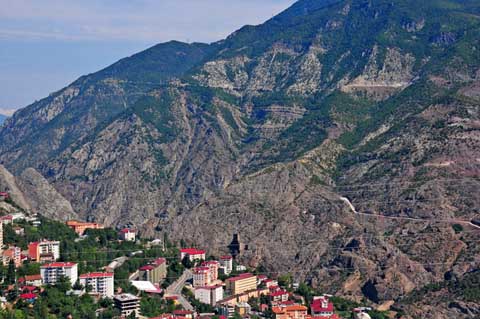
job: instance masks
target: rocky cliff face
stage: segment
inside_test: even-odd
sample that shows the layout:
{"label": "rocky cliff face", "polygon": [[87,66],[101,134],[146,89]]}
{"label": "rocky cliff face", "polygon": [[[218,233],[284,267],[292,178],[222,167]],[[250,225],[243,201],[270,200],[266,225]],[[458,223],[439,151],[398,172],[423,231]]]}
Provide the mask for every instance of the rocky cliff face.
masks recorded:
{"label": "rocky cliff face", "polygon": [[[329,292],[348,294],[353,298],[365,296],[375,303],[398,301],[427,284],[443,281],[447,272],[460,277],[478,267],[478,250],[473,243],[478,230],[468,222],[478,216],[478,149],[480,68],[478,19],[480,8],[476,1],[431,1],[420,3],[408,0],[333,1],[304,0],[262,25],[244,27],[224,40],[210,45],[168,42],[121,61],[100,72],[80,78],[70,86],[16,113],[0,130],[0,161],[23,181],[19,184],[37,199],[56,198],[57,206],[29,203],[30,207],[58,218],[74,215],[112,225],[134,225],[153,237],[165,232],[175,240],[183,239],[195,245],[206,246],[216,254],[222,253],[234,232],[250,247],[241,258],[252,266],[263,265],[272,271],[289,271]],[[45,189],[41,194],[34,194],[37,188]]]}

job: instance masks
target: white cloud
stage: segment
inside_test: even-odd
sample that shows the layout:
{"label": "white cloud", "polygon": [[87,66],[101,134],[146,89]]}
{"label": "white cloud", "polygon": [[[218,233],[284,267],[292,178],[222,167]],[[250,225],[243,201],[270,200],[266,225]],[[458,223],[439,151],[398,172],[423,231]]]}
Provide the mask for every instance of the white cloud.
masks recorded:
{"label": "white cloud", "polygon": [[13,114],[16,110],[17,109],[7,108],[0,108],[0,114],[9,116],[13,115]]}

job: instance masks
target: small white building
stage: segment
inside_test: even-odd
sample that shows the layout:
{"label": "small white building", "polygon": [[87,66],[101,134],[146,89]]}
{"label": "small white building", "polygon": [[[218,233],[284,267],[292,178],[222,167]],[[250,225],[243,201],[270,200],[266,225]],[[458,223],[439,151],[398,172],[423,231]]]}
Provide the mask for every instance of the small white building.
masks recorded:
{"label": "small white building", "polygon": [[216,285],[214,286],[208,286],[195,288],[195,298],[201,302],[207,304],[214,306],[217,302],[223,299],[223,287],[220,285]]}
{"label": "small white building", "polygon": [[80,275],[80,284],[86,288],[90,286],[90,293],[101,295],[104,299],[105,297],[112,298],[114,295],[114,273],[89,273]]}
{"label": "small white building", "polygon": [[124,228],[119,232],[120,238],[121,240],[126,241],[135,241],[136,239],[136,230],[135,230],[128,228]]}
{"label": "small white building", "polygon": [[53,263],[42,265],[40,268],[42,283],[45,285],[55,285],[61,276],[67,277],[70,281],[72,286],[75,284],[78,278],[78,267],[76,263],[70,262],[56,262],[58,263]]}
{"label": "small white building", "polygon": [[223,271],[223,273],[227,275],[231,273],[233,269],[233,257],[229,255],[225,256],[222,256],[220,259],[220,269],[224,270]]}
{"label": "small white building", "polygon": [[201,260],[205,260],[206,254],[207,253],[203,250],[192,248],[186,248],[180,250],[180,257],[182,261],[185,257],[186,256],[188,256],[190,261]]}

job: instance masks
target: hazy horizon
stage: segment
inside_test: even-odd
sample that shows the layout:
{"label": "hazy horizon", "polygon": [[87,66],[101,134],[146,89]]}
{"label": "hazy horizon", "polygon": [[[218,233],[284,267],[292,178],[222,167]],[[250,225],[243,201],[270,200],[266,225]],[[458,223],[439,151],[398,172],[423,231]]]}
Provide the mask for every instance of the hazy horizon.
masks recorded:
{"label": "hazy horizon", "polygon": [[293,4],[295,0],[266,0],[262,1],[248,0],[237,2],[222,0],[207,0],[200,2],[193,0],[166,0],[161,2],[150,0],[117,1],[109,0],[98,1],[87,0],[80,3],[73,1],[47,0],[40,2],[33,0],[19,0],[0,7],[0,37],[2,44],[0,51],[0,113],[10,115],[15,110],[26,106],[64,87],[82,75],[95,72],[123,58],[141,51],[159,43],[175,40],[186,42],[213,42],[224,38],[229,34],[247,24],[259,24]]}

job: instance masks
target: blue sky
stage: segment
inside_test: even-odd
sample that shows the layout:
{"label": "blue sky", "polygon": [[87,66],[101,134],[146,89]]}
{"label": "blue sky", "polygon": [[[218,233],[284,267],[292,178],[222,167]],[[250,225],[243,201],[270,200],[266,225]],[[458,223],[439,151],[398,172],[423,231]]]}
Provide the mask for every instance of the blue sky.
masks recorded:
{"label": "blue sky", "polygon": [[94,72],[118,60],[158,43],[174,39],[189,42],[211,42],[221,39],[246,24],[259,24],[293,4],[295,0],[80,0],[0,0],[0,113],[9,113],[13,110],[27,105],[65,86],[83,74]]}

